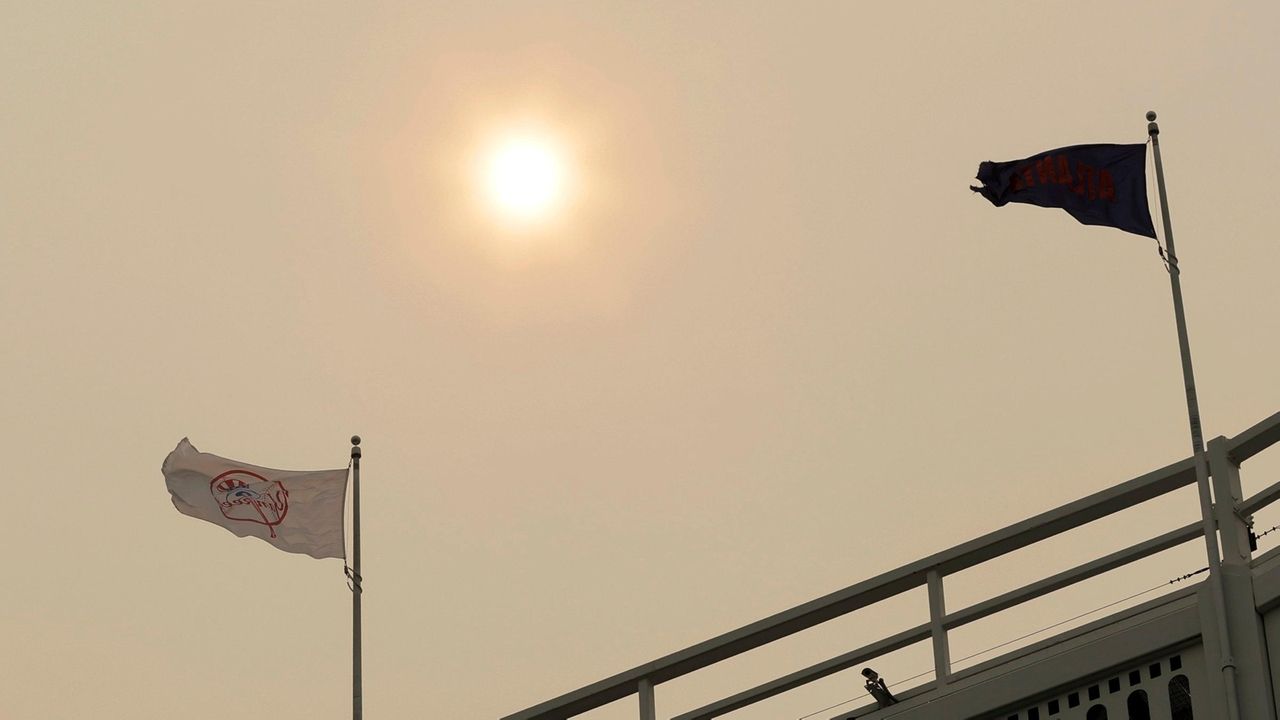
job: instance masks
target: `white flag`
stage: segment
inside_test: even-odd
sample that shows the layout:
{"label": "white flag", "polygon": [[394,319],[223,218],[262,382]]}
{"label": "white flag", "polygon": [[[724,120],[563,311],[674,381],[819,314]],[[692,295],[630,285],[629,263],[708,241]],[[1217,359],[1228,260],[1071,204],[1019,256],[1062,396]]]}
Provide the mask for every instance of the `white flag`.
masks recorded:
{"label": "white flag", "polygon": [[181,513],[217,524],[241,537],[258,537],[287,552],[308,554],[316,558],[345,558],[343,523],[347,469],[315,471],[285,471],[259,467],[200,452],[184,438],[165,460],[162,469],[174,505]]}

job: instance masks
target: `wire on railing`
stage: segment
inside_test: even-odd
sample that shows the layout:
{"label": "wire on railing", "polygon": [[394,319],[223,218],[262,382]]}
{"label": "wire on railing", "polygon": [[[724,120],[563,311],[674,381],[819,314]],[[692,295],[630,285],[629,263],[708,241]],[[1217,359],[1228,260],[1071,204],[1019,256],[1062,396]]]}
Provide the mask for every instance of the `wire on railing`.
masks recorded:
{"label": "wire on railing", "polygon": [[1280,529],[1280,525],[1276,525],[1260,533],[1254,534],[1254,539],[1255,541],[1259,539]]}
{"label": "wire on railing", "polygon": [[1250,520],[1248,524],[1248,531],[1250,551],[1257,551],[1259,542],[1262,538],[1275,532],[1280,529],[1280,525],[1273,526],[1259,533],[1254,533],[1253,524]]}
{"label": "wire on railing", "polygon": [[[1208,566],[1195,571],[1176,577],[1158,585],[1075,616],[1041,628],[1021,636],[993,646],[959,659],[952,661],[953,665],[966,661],[1066,624],[1155,591],[1169,585],[1177,583],[1208,571]],[[797,720],[803,720],[871,695],[868,691],[859,695],[799,717]],[[901,684],[932,674],[934,670],[930,669],[897,682]],[[1279,525],[1266,532],[1270,532],[1280,529]]]}

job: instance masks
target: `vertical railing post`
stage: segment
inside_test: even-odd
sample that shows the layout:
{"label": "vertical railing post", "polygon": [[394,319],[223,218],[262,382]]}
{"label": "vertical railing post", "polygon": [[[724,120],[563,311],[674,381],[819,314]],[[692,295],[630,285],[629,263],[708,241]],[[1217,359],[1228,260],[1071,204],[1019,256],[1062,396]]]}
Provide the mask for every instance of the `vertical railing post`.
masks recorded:
{"label": "vertical railing post", "polygon": [[1238,506],[1243,497],[1238,466],[1230,456],[1226,438],[1219,437],[1209,441],[1207,452],[1213,492],[1213,511],[1220,539],[1224,607],[1234,655],[1237,664],[1238,700],[1242,720],[1273,720],[1275,716],[1269,660],[1262,620],[1256,609],[1251,561],[1249,518],[1240,517]]}
{"label": "vertical railing post", "polygon": [[648,678],[643,678],[639,681],[638,688],[640,720],[656,720],[656,710],[653,685]]}
{"label": "vertical railing post", "polygon": [[927,583],[932,641],[937,689],[942,689],[949,681],[951,675],[948,638],[946,629],[943,624],[945,613],[945,603],[942,577],[936,569],[930,569],[927,574]]}
{"label": "vertical railing post", "polygon": [[1246,564],[1251,560],[1249,519],[1240,516],[1236,507],[1243,499],[1238,467],[1230,457],[1225,438],[1219,437],[1210,441],[1208,445],[1209,462],[1213,494],[1213,510],[1219,532],[1222,563]]}

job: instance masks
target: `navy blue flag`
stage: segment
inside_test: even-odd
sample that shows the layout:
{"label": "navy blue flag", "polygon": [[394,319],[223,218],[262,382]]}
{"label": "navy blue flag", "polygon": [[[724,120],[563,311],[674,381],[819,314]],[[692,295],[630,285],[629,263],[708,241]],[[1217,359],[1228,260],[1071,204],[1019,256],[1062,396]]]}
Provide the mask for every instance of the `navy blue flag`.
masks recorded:
{"label": "navy blue flag", "polygon": [[1148,204],[1146,189],[1146,144],[1093,144],[1071,146],[1048,151],[1020,160],[1001,162],[983,161],[980,165],[976,176],[983,186],[971,186],[972,190],[981,194],[998,207],[1016,202],[1063,209],[1082,224],[1109,226],[1152,238],[1156,235]]}

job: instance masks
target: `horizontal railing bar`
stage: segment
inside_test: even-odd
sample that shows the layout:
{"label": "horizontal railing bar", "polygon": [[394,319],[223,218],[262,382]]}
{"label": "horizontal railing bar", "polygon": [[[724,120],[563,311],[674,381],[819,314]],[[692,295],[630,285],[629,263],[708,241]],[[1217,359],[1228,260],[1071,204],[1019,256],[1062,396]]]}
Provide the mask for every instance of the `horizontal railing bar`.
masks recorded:
{"label": "horizontal railing bar", "polygon": [[1271,485],[1240,503],[1237,508],[1237,513],[1241,516],[1246,518],[1280,499],[1280,481]]}
{"label": "horizontal railing bar", "polygon": [[648,677],[655,685],[673,679],[828,620],[909,590],[924,583],[924,570],[913,565],[896,570],[817,599],[611,677],[506,717],[502,720],[564,720],[634,693],[639,679]]}
{"label": "horizontal railing bar", "polygon": [[803,669],[721,700],[674,717],[672,720],[706,720],[726,714],[790,690],[929,638],[930,634],[930,624],[924,624]]}
{"label": "horizontal railing bar", "polygon": [[1023,603],[1166,550],[1203,535],[1203,522],[1197,521],[1177,529],[1022,587],[947,615],[943,619],[943,626],[949,630],[962,626]]}
{"label": "horizontal railing bar", "polygon": [[633,694],[641,677],[657,685],[923,585],[928,571],[936,568],[943,576],[963,570],[1175,490],[1195,482],[1193,459],[1188,458],[896,569],[784,611],[513,714],[502,720],[563,720]]}
{"label": "horizontal railing bar", "polygon": [[1228,456],[1238,465],[1265,449],[1280,441],[1280,412],[1278,412],[1228,440]]}
{"label": "horizontal railing bar", "polygon": [[[1011,607],[1174,547],[1202,535],[1204,525],[1197,521],[1159,536],[959,611],[946,615],[942,624],[948,629],[959,627]],[[851,652],[809,667],[735,695],[678,716],[672,720],[708,720],[795,688],[929,637],[930,626],[926,624]]]}
{"label": "horizontal railing bar", "polygon": [[941,574],[949,575],[1086,524],[1154,498],[1195,483],[1194,463],[1192,457],[1111,487],[930,557],[926,561],[935,560]]}

